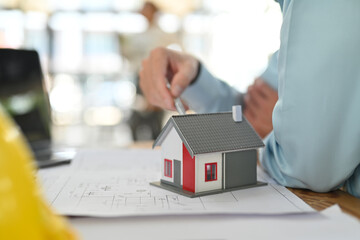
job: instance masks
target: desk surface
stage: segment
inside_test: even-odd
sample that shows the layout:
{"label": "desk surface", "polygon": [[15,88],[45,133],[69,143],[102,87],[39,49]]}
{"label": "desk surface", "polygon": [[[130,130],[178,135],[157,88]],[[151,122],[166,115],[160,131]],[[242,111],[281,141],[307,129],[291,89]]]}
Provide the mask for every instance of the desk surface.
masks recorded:
{"label": "desk surface", "polygon": [[[287,188],[292,192],[316,210],[320,211],[331,206],[335,204],[339,205],[343,211],[356,217],[360,220],[360,199],[353,196],[343,191],[339,190],[334,191],[326,193],[317,193],[309,190],[301,189]],[[129,147],[131,148],[151,148],[153,142],[136,142]]]}
{"label": "desk surface", "polygon": [[356,217],[360,220],[360,199],[353,196],[343,191],[339,190],[334,191],[326,193],[319,193],[308,190],[302,189],[287,188],[308,204],[315,209],[319,211],[331,206],[335,204],[339,205],[343,211]]}

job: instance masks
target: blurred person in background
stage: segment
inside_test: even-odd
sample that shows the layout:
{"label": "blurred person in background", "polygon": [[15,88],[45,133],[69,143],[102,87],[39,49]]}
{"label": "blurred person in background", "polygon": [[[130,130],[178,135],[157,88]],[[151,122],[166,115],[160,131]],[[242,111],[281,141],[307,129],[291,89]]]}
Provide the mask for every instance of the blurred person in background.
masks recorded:
{"label": "blurred person in background", "polygon": [[[180,39],[177,33],[168,33],[163,31],[158,24],[158,18],[161,13],[160,9],[153,2],[145,2],[139,13],[145,17],[148,23],[148,27],[146,31],[139,33],[125,35],[121,35],[120,39],[122,54],[129,62],[130,71],[137,73],[141,66],[142,59],[149,55],[150,51],[154,48],[162,46],[163,48],[173,44],[181,48]],[[134,141],[142,141],[155,139],[161,130],[164,113],[162,109],[149,103],[143,96],[138,85],[138,76],[136,76],[137,96],[133,113],[128,122],[131,128]]]}
{"label": "blurred person in background", "polygon": [[[187,103],[190,108],[200,113],[230,110],[232,105],[244,104],[244,114],[259,133],[257,126],[267,122],[259,119],[269,119],[272,112],[274,128],[265,139],[266,147],[260,158],[261,164],[276,181],[285,186],[308,189],[319,192],[325,192],[343,187],[351,194],[360,197],[360,116],[359,106],[360,98],[360,39],[360,2],[356,0],[343,1],[335,0],[304,1],[278,0],[283,12],[283,19],[280,50],[271,59],[267,72],[277,76],[279,96],[278,102],[272,89],[263,80],[256,80],[246,94],[241,94],[224,82],[214,78],[204,66],[193,56],[159,48],[153,50],[148,58],[143,61],[143,67],[140,73],[140,84],[146,98],[153,104],[166,109],[175,110],[173,98],[180,97]],[[166,86],[168,79],[171,83],[170,91]],[[274,110],[270,111],[264,109],[271,109],[274,101],[276,104]]]}
{"label": "blurred person in background", "polygon": [[145,2],[139,12],[147,21],[148,25],[146,31],[139,33],[128,34],[120,36],[120,41],[122,54],[129,62],[132,71],[137,72],[141,67],[141,60],[148,56],[151,50],[157,47],[167,47],[173,45],[181,46],[178,33],[171,33],[165,32],[159,27],[158,22],[158,18],[162,13],[158,7],[154,3],[150,2]]}

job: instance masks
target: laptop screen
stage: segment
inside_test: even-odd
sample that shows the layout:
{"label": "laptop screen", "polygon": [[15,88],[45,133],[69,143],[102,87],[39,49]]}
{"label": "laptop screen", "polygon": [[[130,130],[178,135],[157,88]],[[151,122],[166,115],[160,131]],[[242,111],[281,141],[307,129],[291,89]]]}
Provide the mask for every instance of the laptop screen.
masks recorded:
{"label": "laptop screen", "polygon": [[44,90],[43,74],[42,73],[39,57],[36,51],[28,50],[0,49],[0,101],[3,106],[13,118],[20,127],[32,147],[38,144],[42,145],[46,142],[50,143],[50,132],[49,127],[50,123],[49,106],[48,98]]}

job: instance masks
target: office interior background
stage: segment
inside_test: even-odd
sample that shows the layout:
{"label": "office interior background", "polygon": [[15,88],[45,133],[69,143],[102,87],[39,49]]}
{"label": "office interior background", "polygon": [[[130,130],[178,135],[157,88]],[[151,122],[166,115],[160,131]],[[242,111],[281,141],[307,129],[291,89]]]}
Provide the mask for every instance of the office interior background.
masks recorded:
{"label": "office interior background", "polygon": [[259,0],[255,1],[243,0],[151,0],[160,10],[155,14],[154,21],[150,23],[143,13],[144,0],[0,0],[0,48],[13,48],[36,49],[40,55],[43,70],[45,74],[45,85],[49,96],[53,125],[52,133],[55,144],[82,147],[100,146],[107,147],[120,147],[129,145],[134,141],[143,141],[154,139],[163,124],[172,113],[166,112],[149,105],[142,96],[138,84],[138,71],[141,65],[141,59],[147,56],[153,47],[162,46],[189,53],[199,58],[214,75],[226,81],[240,91],[246,91],[247,87],[266,67],[269,56],[278,49],[280,29],[282,18],[278,4],[272,0]]}

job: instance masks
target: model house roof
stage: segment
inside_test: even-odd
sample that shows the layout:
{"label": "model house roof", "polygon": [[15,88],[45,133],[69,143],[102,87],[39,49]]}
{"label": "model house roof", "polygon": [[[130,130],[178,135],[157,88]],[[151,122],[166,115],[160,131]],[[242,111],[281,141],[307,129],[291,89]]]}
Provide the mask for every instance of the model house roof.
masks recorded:
{"label": "model house roof", "polygon": [[217,152],[227,152],[243,150],[254,149],[265,146],[260,138],[245,118],[240,122],[236,122],[233,120],[231,111],[224,113],[196,114],[179,115],[171,117],[154,143],[153,147],[160,146],[172,128],[174,127],[188,150],[192,157],[197,154]]}

